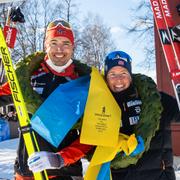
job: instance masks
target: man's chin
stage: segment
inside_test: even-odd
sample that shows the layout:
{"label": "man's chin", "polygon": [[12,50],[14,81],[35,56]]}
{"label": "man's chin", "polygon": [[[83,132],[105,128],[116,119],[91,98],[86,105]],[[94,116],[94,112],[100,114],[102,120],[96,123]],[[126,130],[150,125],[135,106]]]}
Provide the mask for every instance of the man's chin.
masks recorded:
{"label": "man's chin", "polygon": [[68,62],[64,61],[66,62],[62,61],[54,61],[54,63],[53,61],[54,65],[59,66],[63,66]]}

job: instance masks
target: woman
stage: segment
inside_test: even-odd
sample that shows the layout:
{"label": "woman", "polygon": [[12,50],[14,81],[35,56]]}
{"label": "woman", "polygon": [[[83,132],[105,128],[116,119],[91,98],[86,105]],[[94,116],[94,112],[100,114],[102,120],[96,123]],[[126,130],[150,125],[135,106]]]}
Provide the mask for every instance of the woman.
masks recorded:
{"label": "woman", "polygon": [[172,97],[162,92],[158,92],[154,83],[151,78],[140,74],[132,74],[131,67],[131,57],[126,53],[122,51],[115,51],[108,54],[105,60],[105,78],[109,88],[122,111],[122,125],[120,132],[127,134],[135,133],[137,137],[139,134],[144,139],[145,147],[145,152],[133,157],[124,157],[120,154],[117,155],[111,163],[111,171],[113,180],[117,180],[121,179],[126,180],[175,180],[175,175],[173,167],[173,158],[171,140],[170,122],[174,119],[178,119],[179,112],[176,100]]}

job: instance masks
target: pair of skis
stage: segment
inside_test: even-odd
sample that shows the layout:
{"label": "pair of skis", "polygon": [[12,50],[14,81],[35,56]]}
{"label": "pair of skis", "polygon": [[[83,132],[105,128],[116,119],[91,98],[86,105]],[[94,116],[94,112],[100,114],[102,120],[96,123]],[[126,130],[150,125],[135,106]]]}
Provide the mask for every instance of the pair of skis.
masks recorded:
{"label": "pair of skis", "polygon": [[171,13],[169,7],[167,0],[150,0],[153,12],[156,25],[159,36],[166,61],[170,75],[174,91],[177,101],[179,109],[180,111],[180,42],[177,41],[174,35],[174,33],[172,29],[175,25],[173,21],[173,18]]}
{"label": "pair of skis", "polygon": [[[6,29],[4,29],[4,34],[3,32],[1,28],[0,29],[0,56],[1,56],[5,71],[10,87],[14,103],[18,116],[20,126],[23,136],[27,151],[28,155],[30,155],[35,152],[39,150],[38,143],[36,140],[35,134],[30,125],[30,120],[25,104],[22,94],[19,84],[13,65],[11,57],[7,44],[11,46],[12,44],[6,43],[7,39]],[[46,171],[41,171],[43,172],[34,173],[34,179],[37,180],[48,180],[48,176]],[[11,30],[10,24],[8,22],[5,27]],[[16,34],[11,33],[8,38],[9,39],[11,39],[11,36]],[[6,34],[6,40],[3,35]],[[11,32],[13,31],[8,31]]]}

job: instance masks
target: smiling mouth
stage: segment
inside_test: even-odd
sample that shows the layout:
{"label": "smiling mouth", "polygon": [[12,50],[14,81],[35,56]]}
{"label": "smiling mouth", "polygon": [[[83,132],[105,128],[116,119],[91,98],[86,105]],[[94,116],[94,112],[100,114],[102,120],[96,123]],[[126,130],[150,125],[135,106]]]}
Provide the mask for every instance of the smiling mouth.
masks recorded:
{"label": "smiling mouth", "polygon": [[56,58],[61,58],[65,56],[61,54],[62,55],[56,55],[58,54],[54,55]]}
{"label": "smiling mouth", "polygon": [[115,85],[117,86],[113,86],[118,89],[121,89],[125,86],[121,85]]}
{"label": "smiling mouth", "polygon": [[118,85],[114,86],[114,88],[116,91],[120,91],[124,90],[124,86],[122,85]]}

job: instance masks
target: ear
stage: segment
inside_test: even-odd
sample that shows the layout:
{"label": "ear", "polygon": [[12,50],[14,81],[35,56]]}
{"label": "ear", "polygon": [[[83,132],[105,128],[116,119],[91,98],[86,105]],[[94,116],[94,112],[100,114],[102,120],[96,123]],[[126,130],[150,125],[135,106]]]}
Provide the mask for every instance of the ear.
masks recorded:
{"label": "ear", "polygon": [[45,52],[47,53],[47,47],[44,45]]}
{"label": "ear", "polygon": [[47,54],[47,41],[45,39],[44,45],[44,49]]}
{"label": "ear", "polygon": [[73,52],[75,49],[75,45],[72,45]]}

